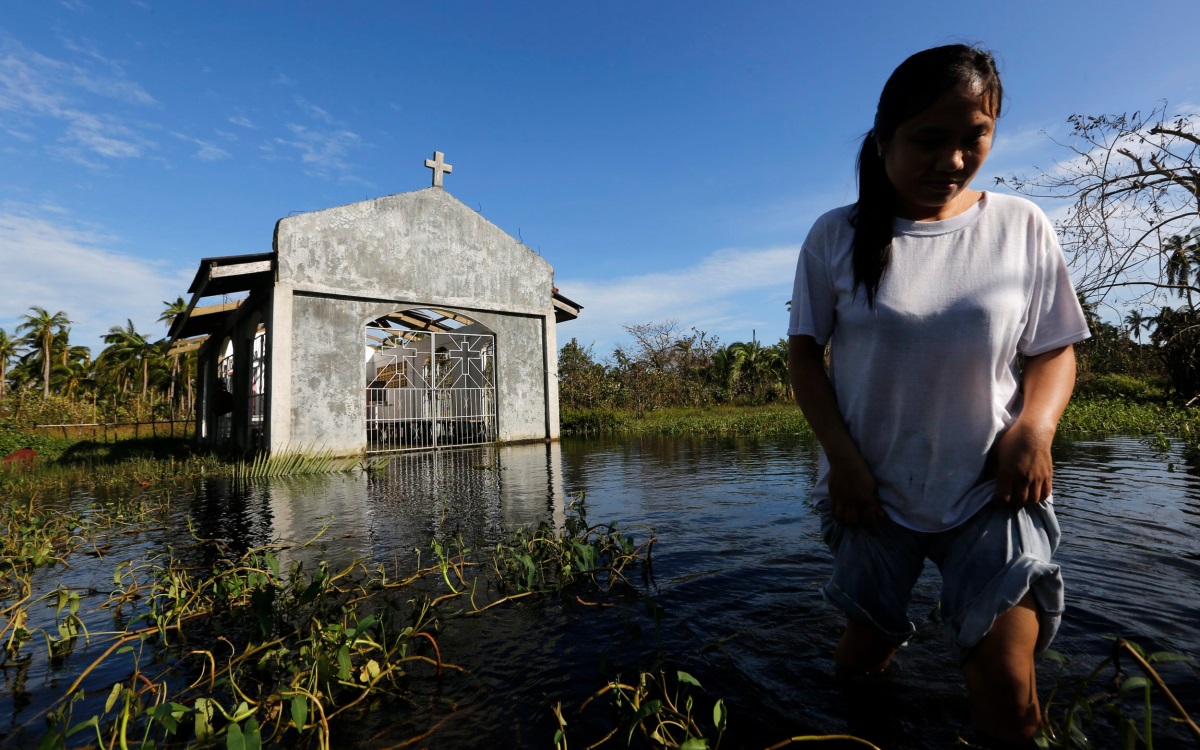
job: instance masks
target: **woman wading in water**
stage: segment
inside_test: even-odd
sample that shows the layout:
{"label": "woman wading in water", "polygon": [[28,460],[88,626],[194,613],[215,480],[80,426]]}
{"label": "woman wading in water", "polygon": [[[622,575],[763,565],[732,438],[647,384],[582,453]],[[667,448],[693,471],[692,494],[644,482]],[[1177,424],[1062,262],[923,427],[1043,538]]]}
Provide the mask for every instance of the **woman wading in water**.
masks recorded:
{"label": "woman wading in water", "polygon": [[[943,583],[941,602],[947,638],[970,691],[973,724],[995,745],[1028,743],[1041,725],[1033,657],[1053,639],[1064,606],[1061,574],[1050,560],[1060,538],[1052,506],[1051,440],[1075,383],[1073,344],[1089,335],[1053,229],[1041,210],[1025,199],[972,190],[968,187],[989,154],[1002,101],[1001,85],[992,55],[962,44],[917,52],[894,71],[880,95],[874,125],[864,139],[858,161],[859,200],[819,217],[805,241],[798,260],[789,330],[789,366],[796,399],[823,448],[815,496],[835,567],[823,595],[846,614],[847,626],[834,652],[841,667],[873,673],[886,668],[899,646],[916,631],[905,611],[926,557],[938,564]],[[823,361],[826,342],[831,347],[828,374]]]}

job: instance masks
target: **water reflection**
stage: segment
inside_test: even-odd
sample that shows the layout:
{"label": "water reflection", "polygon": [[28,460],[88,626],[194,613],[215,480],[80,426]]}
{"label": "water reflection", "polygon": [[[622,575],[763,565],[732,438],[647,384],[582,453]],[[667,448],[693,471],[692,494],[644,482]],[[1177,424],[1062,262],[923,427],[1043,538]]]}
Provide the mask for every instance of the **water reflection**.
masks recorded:
{"label": "water reflection", "polygon": [[[284,558],[324,559],[336,564],[366,558],[410,571],[433,539],[488,545],[514,528],[545,521],[562,526],[569,503],[583,497],[591,522],[614,522],[638,535],[641,524],[656,532],[653,575],[639,583],[666,611],[657,624],[636,598],[606,611],[567,598],[533,598],[490,611],[487,618],[445,617],[436,633],[443,654],[467,670],[451,679],[413,683],[409,700],[383,706],[355,728],[361,746],[392,745],[448,720],[429,741],[431,747],[550,747],[555,728],[552,707],[576,707],[614,675],[663,662],[691,671],[712,694],[725,697],[731,709],[730,732],[721,747],[764,747],[793,734],[814,731],[855,733],[888,748],[948,747],[967,721],[962,679],[944,650],[942,626],[933,615],[941,586],[931,565],[915,587],[911,612],[919,631],[885,675],[870,681],[837,676],[830,655],[843,621],[818,594],[831,566],[808,495],[816,470],[816,446],[798,439],[652,438],[628,440],[595,440],[398,455],[373,474],[289,478],[243,486],[209,481],[187,502],[197,535],[244,549],[279,540],[291,546]],[[1160,457],[1135,438],[1064,442],[1057,447],[1056,506],[1065,535],[1057,558],[1065,572],[1068,606],[1055,648],[1093,665],[1108,652],[1107,635],[1130,636],[1152,651],[1166,650],[1200,658],[1200,459],[1175,449]],[[27,701],[48,700],[51,675],[39,665],[32,671],[6,672],[14,725],[28,716]],[[1163,664],[1163,674],[1186,706],[1200,706],[1200,677],[1191,664]],[[104,590],[95,569],[82,567],[52,573],[79,590]],[[124,556],[151,554],[163,542],[146,534],[134,539]],[[595,715],[568,714],[571,730],[584,737]],[[96,691],[123,676],[95,675]],[[185,529],[164,532],[168,543],[186,537]],[[179,545],[206,555],[208,547]],[[50,627],[48,610],[38,624]]]}

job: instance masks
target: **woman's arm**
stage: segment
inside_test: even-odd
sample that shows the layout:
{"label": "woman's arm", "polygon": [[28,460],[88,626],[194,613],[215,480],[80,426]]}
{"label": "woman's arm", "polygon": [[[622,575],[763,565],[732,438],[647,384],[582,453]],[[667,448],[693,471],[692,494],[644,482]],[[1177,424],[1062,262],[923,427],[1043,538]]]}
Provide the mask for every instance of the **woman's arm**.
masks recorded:
{"label": "woman's arm", "polygon": [[1073,347],[1069,345],[1027,358],[1023,371],[1023,407],[1017,419],[998,439],[993,449],[996,460],[996,501],[1015,505],[1036,504],[1046,499],[1052,492],[1053,466],[1050,449],[1057,425],[1073,391],[1076,369]]}
{"label": "woman's arm", "polygon": [[810,336],[789,336],[788,372],[795,399],[824,449],[830,468],[829,480],[830,510],[835,521],[875,529],[883,513],[877,494],[875,480],[846,428],[844,420],[838,408],[836,397],[824,366],[824,348]]}

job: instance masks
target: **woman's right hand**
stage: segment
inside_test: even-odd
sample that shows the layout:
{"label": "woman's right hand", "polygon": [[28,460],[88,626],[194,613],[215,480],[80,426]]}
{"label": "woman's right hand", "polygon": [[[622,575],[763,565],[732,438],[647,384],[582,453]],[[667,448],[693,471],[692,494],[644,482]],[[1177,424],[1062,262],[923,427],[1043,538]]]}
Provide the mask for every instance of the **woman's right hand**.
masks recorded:
{"label": "woman's right hand", "polygon": [[839,411],[836,397],[824,365],[824,346],[808,335],[789,336],[789,354],[788,371],[795,398],[823,448],[830,466],[828,485],[831,515],[836,522],[863,527],[876,534],[883,511],[878,497],[875,479],[850,435]]}
{"label": "woman's right hand", "polygon": [[884,514],[878,495],[876,481],[862,458],[858,455],[837,461],[831,459],[828,483],[831,517],[837,522],[853,526],[861,526],[874,535],[878,532],[878,525]]}

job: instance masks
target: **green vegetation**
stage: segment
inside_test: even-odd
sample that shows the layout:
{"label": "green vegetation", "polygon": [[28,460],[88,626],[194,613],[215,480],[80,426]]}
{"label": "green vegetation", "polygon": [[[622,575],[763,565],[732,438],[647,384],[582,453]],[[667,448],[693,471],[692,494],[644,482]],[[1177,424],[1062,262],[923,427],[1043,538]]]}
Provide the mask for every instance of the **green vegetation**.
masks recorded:
{"label": "green vegetation", "polygon": [[[195,352],[171,353],[165,338],[155,340],[136,330],[132,322],[110,328],[104,339],[106,346],[95,358],[88,348],[70,343],[71,322],[65,313],[33,305],[14,330],[15,337],[0,329],[0,424],[23,429],[40,424],[120,423],[162,421],[188,423],[194,411]],[[160,322],[170,324],[175,315],[187,309],[186,302],[182,298],[166,303]]]}
{"label": "green vegetation", "polygon": [[[812,435],[811,430],[796,406],[780,405],[754,407],[670,408],[640,414],[630,411],[604,410],[581,411],[565,410],[561,413],[563,434],[569,436],[614,434],[631,435]],[[1060,434],[1096,433],[1145,434],[1163,433],[1176,436],[1192,443],[1200,441],[1200,407],[1187,407],[1170,402],[1106,396],[1100,397],[1077,396],[1069,405],[1060,423]],[[1139,383],[1136,389],[1149,389]]]}

